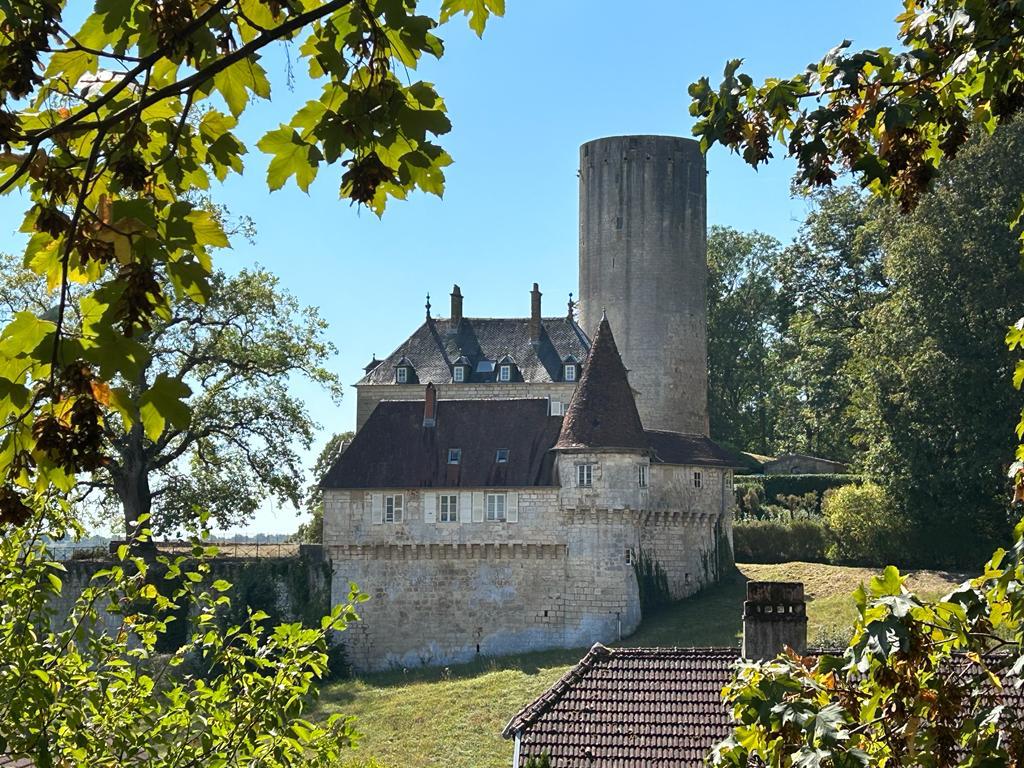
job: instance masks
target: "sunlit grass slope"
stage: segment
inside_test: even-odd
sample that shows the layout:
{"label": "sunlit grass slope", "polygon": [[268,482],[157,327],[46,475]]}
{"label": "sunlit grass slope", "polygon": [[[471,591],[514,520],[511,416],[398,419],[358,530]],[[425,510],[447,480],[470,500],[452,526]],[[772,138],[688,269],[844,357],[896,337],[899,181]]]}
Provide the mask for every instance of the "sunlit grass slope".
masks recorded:
{"label": "sunlit grass slope", "polygon": [[[512,746],[499,735],[510,716],[557,680],[585,652],[585,648],[489,659],[445,670],[433,668],[390,672],[329,685],[321,692],[320,713],[343,712],[357,717],[357,727],[364,736],[342,765],[348,768],[504,768],[511,765]],[[858,584],[867,581],[876,570],[796,562],[776,565],[740,565],[740,577],[676,604],[649,618],[623,645],[638,646],[681,646],[738,645],[741,632],[741,611],[746,579],[804,581],[808,601],[809,635],[812,644],[830,644],[842,639],[855,614],[849,595]],[[958,575],[928,571],[913,572],[909,585],[926,597],[938,597],[963,578]]]}

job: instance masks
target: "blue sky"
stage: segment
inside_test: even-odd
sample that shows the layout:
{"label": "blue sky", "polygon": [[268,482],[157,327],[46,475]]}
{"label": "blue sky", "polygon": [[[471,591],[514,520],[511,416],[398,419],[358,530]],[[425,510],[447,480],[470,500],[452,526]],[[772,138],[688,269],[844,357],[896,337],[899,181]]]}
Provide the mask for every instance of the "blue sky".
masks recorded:
{"label": "blue sky", "polygon": [[[373,354],[388,354],[421,322],[428,290],[438,315],[446,315],[452,282],[461,285],[467,316],[526,316],[532,282],[540,282],[546,314],[561,314],[577,279],[578,145],[605,135],[637,133],[691,135],[686,85],[706,73],[716,85],[726,59],[741,57],[754,79],[794,74],[846,37],[859,47],[895,46],[895,17],[902,9],[899,0],[756,2],[752,0],[713,3],[678,0],[638,4],[597,0],[508,0],[507,16],[492,21],[481,41],[459,20],[442,29],[447,51],[440,63],[427,63],[412,77],[433,81],[446,101],[454,129],[442,142],[454,158],[443,200],[421,195],[391,205],[382,219],[337,200],[339,169],[325,169],[306,195],[293,186],[268,194],[265,182],[266,161],[254,147],[258,138],[319,92],[298,76],[294,91],[287,89],[283,75],[289,52],[279,45],[264,57],[274,85],[273,101],[246,112],[247,130],[242,133],[251,150],[244,177],[232,179],[216,195],[236,213],[253,216],[259,231],[254,246],[240,241],[217,264],[230,272],[257,262],[278,274],[284,287],[323,312],[340,353],[328,364],[350,385]],[[708,222],[790,238],[807,208],[788,194],[793,165],[780,159],[756,172],[718,146],[708,156]],[[354,426],[355,393],[350,387],[340,407],[314,388],[295,383],[324,430],[313,456],[330,434]],[[245,532],[289,532],[297,525],[294,510],[266,507]],[[20,200],[0,204],[0,248],[19,251]]]}

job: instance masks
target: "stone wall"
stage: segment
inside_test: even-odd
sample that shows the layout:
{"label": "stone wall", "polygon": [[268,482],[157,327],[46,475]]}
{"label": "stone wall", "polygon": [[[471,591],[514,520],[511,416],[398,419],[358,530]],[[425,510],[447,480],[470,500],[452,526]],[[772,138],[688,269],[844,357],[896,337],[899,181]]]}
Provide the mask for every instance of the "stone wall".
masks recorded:
{"label": "stone wall", "polygon": [[[274,622],[302,621],[312,625],[329,612],[332,604],[330,567],[324,559],[321,546],[303,545],[300,557],[258,558],[217,557],[212,560],[209,581],[223,579],[232,583],[230,622],[237,623],[243,619],[247,608],[266,611]],[[63,622],[96,572],[113,566],[117,563],[111,559],[64,561],[66,571],[62,576],[62,589],[60,595],[51,601],[55,621]],[[120,627],[121,616],[102,612],[101,617],[102,626],[108,631],[115,631]],[[168,583],[162,577],[162,567],[155,563],[152,567],[156,586],[163,591]],[[169,625],[167,641],[173,641],[175,633],[187,630],[183,622],[173,622]]]}
{"label": "stone wall", "polygon": [[[500,399],[549,398],[567,405],[576,387],[576,383],[560,382],[528,383],[524,382],[502,383],[497,382],[473,383],[435,382],[438,399]],[[360,429],[376,406],[382,400],[423,400],[426,382],[415,384],[357,384],[357,397],[356,430]]]}
{"label": "stone wall", "polygon": [[[371,597],[359,609],[363,620],[344,634],[348,660],[356,669],[371,670],[468,661],[478,654],[505,654],[614,641],[634,631],[641,618],[638,582],[631,558],[645,550],[665,569],[672,598],[686,597],[719,578],[719,545],[731,534],[725,504],[731,497],[731,473],[712,468],[653,466],[648,489],[639,488],[637,466],[648,461],[641,454],[583,453],[558,457],[562,486],[500,489],[456,489],[324,490],[324,536],[327,555],[332,561],[334,600],[342,599],[353,581]],[[474,495],[492,492],[515,494],[518,513],[515,521],[477,521],[463,513]],[[374,495],[403,495],[403,520],[390,523],[374,521]],[[459,521],[443,523],[437,517],[435,499],[442,493],[459,498]],[[582,461],[594,463],[593,486],[576,488],[574,464]],[[693,486],[693,471],[701,471],[701,487]]]}

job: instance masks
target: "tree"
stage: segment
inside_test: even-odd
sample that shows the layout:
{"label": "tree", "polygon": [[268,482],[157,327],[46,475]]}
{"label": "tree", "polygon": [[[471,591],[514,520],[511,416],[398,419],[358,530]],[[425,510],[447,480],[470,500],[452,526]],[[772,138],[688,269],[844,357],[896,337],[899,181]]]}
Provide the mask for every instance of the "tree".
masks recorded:
{"label": "tree", "polygon": [[[355,592],[315,628],[289,623],[270,629],[265,614],[249,611],[238,625],[222,626],[228,614],[230,583],[211,578],[209,558],[214,553],[197,538],[191,558],[148,560],[129,557],[127,545],[120,549],[112,567],[96,572],[81,594],[61,597],[64,565],[50,561],[38,537],[58,532],[38,518],[0,538],[0,657],[0,756],[30,759],[34,766],[101,766],[147,765],[156,768],[184,768],[213,765],[302,767],[333,765],[354,737],[351,720],[336,715],[318,724],[303,716],[317,693],[313,682],[327,671],[329,635],[355,620],[354,606],[366,597]],[[166,636],[175,615],[184,641],[169,655],[158,654],[158,642]]]}
{"label": "tree", "polygon": [[[178,378],[155,378],[138,413],[110,387],[116,380],[136,381],[153,363],[141,340],[191,301],[202,305],[211,295],[212,253],[229,242],[221,221],[195,195],[245,168],[237,128],[259,129],[245,113],[252,98],[269,98],[271,78],[259,59],[270,43],[295,40],[299,67],[280,73],[286,80],[305,70],[323,90],[285,123],[265,133],[256,146],[271,156],[266,183],[273,191],[292,179],[306,190],[323,166],[342,165],[339,192],[344,199],[381,213],[387,201],[420,190],[440,195],[450,157],[434,139],[450,130],[444,103],[431,84],[410,78],[422,56],[443,56],[437,24],[462,13],[479,35],[491,14],[503,12],[503,0],[442,0],[437,18],[419,13],[416,0],[164,0],[105,0],[88,12],[78,32],[64,28],[64,3],[48,0],[13,0],[0,6],[0,195],[20,194],[28,206],[22,227],[29,237],[22,264],[53,288],[55,311],[44,317],[19,310],[0,334],[0,612],[0,751],[30,754],[41,767],[57,764],[120,765],[144,756],[148,765],[293,765],[333,760],[338,737],[300,719],[309,685],[327,669],[321,642],[350,618],[350,608],[339,605],[316,631],[289,624],[261,632],[257,614],[242,628],[212,629],[224,584],[212,584],[210,596],[181,602],[198,606],[198,626],[186,647],[211,663],[211,679],[153,675],[148,666],[163,620],[151,613],[172,609],[154,585],[127,577],[123,565],[111,570],[111,589],[88,591],[69,630],[54,633],[47,612],[60,578],[39,552],[37,535],[60,537],[76,518],[65,498],[82,476],[98,472],[111,455],[106,423],[120,417],[127,431],[139,424],[151,442],[189,425],[188,386]],[[112,634],[93,617],[94,600],[125,617]],[[185,591],[204,577],[183,575]],[[137,558],[131,566],[140,574],[149,564]]]}
{"label": "tree", "polygon": [[[65,28],[61,3],[19,0],[0,9],[0,27],[8,30],[0,54],[0,194],[23,193],[30,205],[21,228],[30,235],[23,264],[48,280],[55,291],[53,318],[18,312],[0,338],[0,419],[5,427],[0,449],[2,519],[14,522],[29,518],[34,494],[73,487],[77,474],[97,472],[106,458],[106,409],[114,409],[130,431],[142,415],[108,392],[115,377],[135,381],[150,363],[139,337],[151,332],[158,318],[174,317],[177,304],[203,301],[210,294],[211,252],[229,244],[221,222],[195,195],[242,169],[246,148],[235,132],[251,100],[270,97],[271,78],[260,62],[261,52],[275,41],[297,41],[296,57],[323,92],[280,126],[265,133],[256,146],[271,156],[266,183],[272,191],[291,180],[306,190],[324,165],[341,163],[340,196],[381,213],[389,198],[403,198],[416,189],[440,195],[449,156],[433,139],[451,129],[443,102],[431,84],[406,77],[424,56],[443,56],[436,19],[418,12],[416,0],[220,0],[199,4],[184,0],[154,5],[140,0],[111,0],[87,14],[77,33]],[[164,425],[183,430],[189,417],[184,384],[169,377],[153,381],[143,428],[149,441],[160,440]],[[479,35],[491,13],[502,13],[504,0],[442,0],[439,20],[464,13]],[[69,338],[70,286],[82,285],[77,303],[83,322],[75,338]]]}
{"label": "tree", "polygon": [[1023,312],[1015,233],[1005,226],[1024,190],[1024,122],[1016,120],[969,144],[949,163],[916,208],[888,231],[885,270],[892,289],[866,316],[866,330],[859,343],[856,414],[868,472],[884,486],[914,532],[915,550],[930,565],[973,567],[1009,535],[1005,503],[1007,468],[1013,456],[1013,430],[1018,399],[1006,379],[1014,360],[1001,337]]}
{"label": "tree", "polygon": [[855,342],[863,330],[863,317],[885,292],[887,279],[882,269],[881,233],[887,217],[885,207],[871,201],[849,188],[817,192],[810,198],[814,205],[793,243],[784,250],[774,264],[780,292],[790,310],[780,333],[777,356],[777,448],[808,453],[843,461],[855,460],[852,400],[857,388],[851,368]]}
{"label": "tree", "polygon": [[765,453],[774,448],[776,412],[772,401],[774,376],[771,370],[781,319],[785,311],[773,273],[782,248],[776,239],[761,233],[742,233],[730,228],[712,226],[708,238],[708,345],[710,430],[714,436],[743,450]]}
{"label": "tree", "polygon": [[[824,654],[807,660],[790,653],[770,662],[745,665],[724,693],[739,727],[714,752],[716,765],[746,765],[755,758],[769,765],[832,766],[901,765],[941,766],[1018,765],[1024,758],[1022,731],[999,701],[998,692],[1024,672],[1024,523],[1017,523],[1011,551],[997,550],[981,574],[938,602],[928,602],[908,593],[894,567],[855,594],[859,615],[852,642],[842,656]],[[755,87],[750,77],[737,74],[740,61],[729,62],[720,90],[713,92],[706,77],[691,86],[692,114],[701,117],[695,129],[706,149],[718,140],[742,152],[753,166],[770,158],[772,137],[784,142],[797,161],[799,183],[828,187],[839,168],[850,169],[865,188],[897,198],[907,210],[914,206],[937,172],[965,144],[972,122],[991,130],[1024,107],[1024,74],[1019,53],[1024,32],[1024,10],[1019,4],[980,0],[905,0],[905,13],[898,17],[903,54],[885,50],[848,53],[845,41],[804,74]],[[1017,321],[1005,338],[1012,351],[1024,344],[1024,321]],[[1016,360],[1014,385],[1019,389],[1024,378],[1024,361]],[[1024,471],[1014,466],[1018,495],[1024,497]],[[1018,423],[1018,437],[1024,432],[1024,418]]]}
{"label": "tree", "polygon": [[326,474],[354,436],[354,432],[346,431],[332,436],[321,451],[312,469],[313,482],[307,487],[305,499],[305,509],[311,516],[311,520],[300,525],[292,540],[304,543],[323,543],[323,496],[320,484]]}
{"label": "tree", "polygon": [[[314,308],[302,308],[290,293],[280,290],[278,279],[261,268],[231,276],[216,271],[211,279],[211,295],[205,304],[178,302],[171,317],[157,319],[150,330],[138,337],[147,359],[134,380],[113,379],[109,395],[132,413],[131,428],[116,413],[103,420],[110,451],[92,477],[80,481],[81,498],[96,501],[105,514],[120,523],[130,540],[139,520],[148,519],[150,528],[161,533],[188,528],[201,508],[221,527],[245,522],[269,495],[297,507],[301,504],[303,475],[298,452],[309,448],[316,428],[303,403],[290,393],[296,375],[326,387],[336,397],[341,397],[341,383],[320,364],[335,350],[323,337],[327,326]],[[39,279],[19,269],[12,257],[0,255],[0,306],[8,317],[27,309],[44,316],[52,299]],[[156,441],[147,436],[147,420],[159,418],[151,406],[154,389],[169,379],[182,382],[191,392],[181,400],[192,412],[184,426],[165,429]],[[81,327],[79,317],[68,328]]]}

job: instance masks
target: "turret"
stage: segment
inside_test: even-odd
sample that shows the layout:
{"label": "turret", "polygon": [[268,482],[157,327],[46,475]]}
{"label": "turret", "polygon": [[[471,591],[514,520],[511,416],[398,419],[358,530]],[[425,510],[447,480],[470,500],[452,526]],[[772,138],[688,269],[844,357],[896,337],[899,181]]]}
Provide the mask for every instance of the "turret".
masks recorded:
{"label": "turret", "polygon": [[604,317],[599,324],[578,385],[567,408],[559,438],[555,446],[563,506],[617,509],[639,509],[646,504],[650,451],[624,365],[619,355],[608,319]]}

